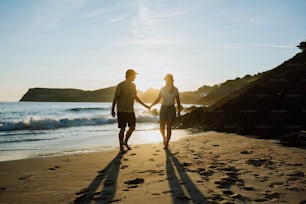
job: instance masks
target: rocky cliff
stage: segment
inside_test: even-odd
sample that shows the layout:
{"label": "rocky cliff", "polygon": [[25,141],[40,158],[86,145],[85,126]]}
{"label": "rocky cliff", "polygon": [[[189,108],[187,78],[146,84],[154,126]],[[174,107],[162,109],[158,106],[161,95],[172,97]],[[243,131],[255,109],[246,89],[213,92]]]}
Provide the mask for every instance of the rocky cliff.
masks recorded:
{"label": "rocky cliff", "polygon": [[62,89],[40,88],[33,88],[29,89],[25,95],[19,100],[22,101],[32,101],[53,102],[108,102],[112,101],[114,92],[115,91],[115,87],[110,87],[108,88],[91,91],[87,91],[76,89]]}
{"label": "rocky cliff", "polygon": [[298,132],[306,129],[306,52],[302,52],[273,69],[261,74],[257,79],[240,88],[240,89],[221,99],[208,108],[201,107],[184,116],[177,122],[176,126],[183,128],[196,127],[205,130],[212,130],[230,132],[235,132],[243,134],[247,134],[258,135],[265,138],[278,138],[285,133]]}

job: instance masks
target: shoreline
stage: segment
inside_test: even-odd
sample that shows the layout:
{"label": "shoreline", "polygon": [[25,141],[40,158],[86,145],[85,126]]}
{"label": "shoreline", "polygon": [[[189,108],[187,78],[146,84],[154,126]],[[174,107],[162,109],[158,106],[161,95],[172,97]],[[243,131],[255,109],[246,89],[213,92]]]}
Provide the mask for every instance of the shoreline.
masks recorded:
{"label": "shoreline", "polygon": [[161,143],[155,143],[131,145],[133,149],[124,154],[118,154],[119,148],[107,151],[28,159],[0,162],[0,203],[125,203],[210,203],[224,203],[228,202],[237,203],[281,203],[300,203],[305,202],[306,181],[305,177],[306,153],[305,149],[282,146],[273,140],[265,140],[225,133],[211,132],[194,136],[187,136],[176,141],[172,141],[168,150],[164,150]]}
{"label": "shoreline", "polygon": [[[104,137],[103,133],[100,137],[94,138],[96,146],[90,145],[86,145],[86,138],[80,139],[74,147],[69,148],[65,148],[65,146],[57,146],[58,149],[55,148],[50,144],[51,147],[44,145],[46,149],[35,149],[13,150],[12,149],[8,150],[0,151],[1,155],[0,156],[0,162],[11,161],[40,158],[60,156],[79,154],[86,153],[102,152],[115,150],[119,146],[118,135],[117,131],[111,134],[116,134],[110,137],[107,134],[107,138],[102,138]],[[162,138],[158,129],[153,129],[151,130],[136,130],[130,139],[129,144],[134,145],[141,145],[145,144],[158,143],[162,141]],[[194,136],[198,135],[184,129],[177,129],[173,131],[173,136],[172,140],[174,141],[190,136]],[[82,144],[82,139],[84,141]]]}

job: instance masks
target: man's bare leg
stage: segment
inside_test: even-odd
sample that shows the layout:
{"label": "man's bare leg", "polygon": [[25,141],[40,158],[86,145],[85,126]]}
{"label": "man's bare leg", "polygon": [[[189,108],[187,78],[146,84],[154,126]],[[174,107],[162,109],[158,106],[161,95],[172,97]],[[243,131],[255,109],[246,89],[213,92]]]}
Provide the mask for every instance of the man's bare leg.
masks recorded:
{"label": "man's bare leg", "polygon": [[125,128],[121,128],[119,134],[119,138],[120,152],[124,152],[123,141],[125,130]]}
{"label": "man's bare leg", "polygon": [[135,127],[130,127],[127,132],[125,138],[123,145],[124,145],[129,149],[127,150],[131,150],[131,148],[128,144],[128,141],[132,134],[135,129]]}

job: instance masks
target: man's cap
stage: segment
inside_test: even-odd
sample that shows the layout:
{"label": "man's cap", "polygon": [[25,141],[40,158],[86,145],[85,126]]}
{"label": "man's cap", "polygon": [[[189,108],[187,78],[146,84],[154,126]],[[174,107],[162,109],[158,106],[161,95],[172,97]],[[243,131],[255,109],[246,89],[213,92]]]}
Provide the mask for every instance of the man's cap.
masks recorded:
{"label": "man's cap", "polygon": [[133,75],[139,74],[133,69],[128,69],[126,72],[126,77]]}
{"label": "man's cap", "polygon": [[166,77],[165,75],[164,80],[169,80],[174,81],[173,76],[172,74],[166,74]]}

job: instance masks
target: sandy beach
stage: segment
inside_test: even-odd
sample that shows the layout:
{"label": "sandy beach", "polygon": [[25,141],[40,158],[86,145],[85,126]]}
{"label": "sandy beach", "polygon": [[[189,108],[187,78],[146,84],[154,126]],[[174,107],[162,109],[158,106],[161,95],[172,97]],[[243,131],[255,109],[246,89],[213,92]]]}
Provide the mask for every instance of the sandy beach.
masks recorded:
{"label": "sandy beach", "polygon": [[299,204],[306,203],[306,181],[305,177],[306,153],[305,149],[299,148],[284,147],[274,140],[263,140],[232,134],[212,132],[204,135],[188,137],[171,143],[168,150],[164,150],[161,143],[157,143],[131,146],[133,149],[124,154],[118,154],[118,149],[105,152],[92,153],[2,162],[0,164],[0,203],[140,203],[259,203],[288,203]]}

